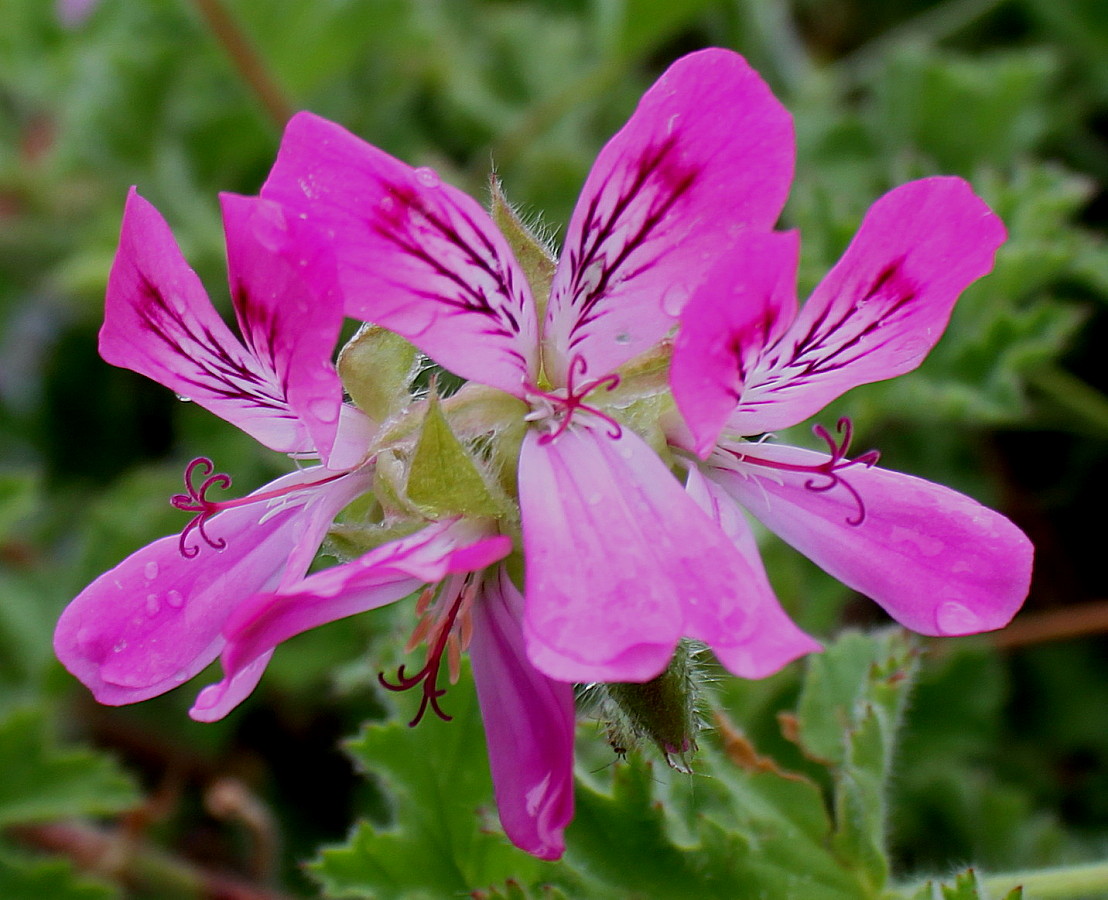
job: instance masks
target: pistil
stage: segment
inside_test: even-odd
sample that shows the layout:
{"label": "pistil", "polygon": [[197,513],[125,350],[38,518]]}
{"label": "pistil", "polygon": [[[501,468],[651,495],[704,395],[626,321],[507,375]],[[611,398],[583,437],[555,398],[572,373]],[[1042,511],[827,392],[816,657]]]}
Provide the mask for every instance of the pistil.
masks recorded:
{"label": "pistil", "polygon": [[[871,450],[853,459],[849,459],[847,455],[853,434],[852,422],[847,416],[838,420],[835,431],[842,437],[837,441],[823,425],[813,425],[813,433],[827,443],[830,455],[826,461],[815,465],[783,462],[746,454],[732,446],[722,448],[741,462],[781,471],[811,473],[814,477],[807,480],[804,485],[807,490],[819,493],[827,492],[841,485],[852,497],[857,507],[857,513],[846,518],[847,525],[859,526],[864,522],[866,515],[865,504],[858,490],[840,474],[845,469],[860,465],[869,468],[878,462],[880,455],[878,450]],[[816,478],[827,478],[826,484]]]}
{"label": "pistil", "polygon": [[575,384],[576,377],[587,375],[587,363],[582,355],[574,355],[568,368],[565,388],[546,392],[529,383],[525,386],[531,398],[540,402],[542,408],[533,411],[524,418],[528,421],[540,421],[560,417],[554,430],[545,434],[539,439],[540,443],[549,444],[568,429],[575,412],[582,411],[597,416],[609,425],[609,435],[616,440],[622,435],[622,427],[616,419],[595,407],[582,402],[588,395],[602,388],[608,391],[614,390],[620,383],[620,375],[613,373],[586,382],[578,388]]}

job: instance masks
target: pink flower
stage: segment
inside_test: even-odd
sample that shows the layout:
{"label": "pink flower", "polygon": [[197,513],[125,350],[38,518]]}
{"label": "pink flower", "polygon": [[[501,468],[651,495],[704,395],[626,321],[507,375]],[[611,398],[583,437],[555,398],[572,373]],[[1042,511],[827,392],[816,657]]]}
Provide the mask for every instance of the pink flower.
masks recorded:
{"label": "pink flower", "polygon": [[559,681],[644,681],[662,672],[682,635],[704,640],[728,668],[742,676],[761,677],[818,645],[789,622],[757,569],[693,500],[648,443],[629,426],[634,404],[665,387],[621,398],[614,388],[637,389],[618,369],[663,342],[708,263],[741,234],[771,228],[784,202],[792,172],[793,140],[790,117],[741,57],[726,50],[706,50],[681,59],[646,93],[628,124],[601,150],[570,221],[548,298],[536,297],[505,239],[478,204],[427,169],[414,169],[326,121],[304,112],[290,120],[274,170],[261,192],[332,235],[347,314],[392,329],[456,374],[515,396],[528,425],[519,454],[518,481],[526,571],[524,629],[530,662]]}
{"label": "pink flower", "polygon": [[422,686],[425,705],[440,715],[438,675],[444,657],[455,669],[458,653],[473,636],[474,666],[502,820],[511,840],[535,855],[553,859],[564,851],[562,833],[572,814],[573,697],[571,685],[553,682],[526,663],[520,626],[520,597],[501,569],[487,570],[510,552],[511,543],[490,520],[443,519],[338,567],[304,578],[337,512],[373,486],[369,447],[374,425],[344,399],[331,356],[343,318],[328,249],[312,227],[267,200],[223,196],[231,295],[244,342],[237,341],[217,314],[156,210],[132,190],[124,215],[119,251],[110,276],[100,348],[105,360],[147,375],[228,420],[270,448],[297,457],[319,456],[324,463],[284,476],[243,499],[215,501],[207,493],[231,484],[206,458],[192,461],[186,473],[187,493],[173,498],[174,506],[196,514],[180,536],[165,537],[140,550],[88,586],[64,611],[55,634],[58,659],[106,705],[145,700],[179,686],[220,656],[226,677],[201,691],[190,715],[209,722],[226,715],[254,689],[278,643],[309,628],[398,600],[427,586],[423,624],[414,636],[432,644],[426,667],[415,677],[400,677],[400,687]]}
{"label": "pink flower", "polygon": [[758,553],[738,505],[846,585],[874,599],[904,626],[927,635],[961,635],[1001,628],[1015,614],[1028,592],[1033,550],[1027,538],[1006,518],[945,487],[876,467],[876,452],[849,459],[850,422],[840,421],[837,439],[819,425],[814,431],[828,446],[828,454],[744,439],[800,423],[851,387],[900,375],[917,367],[942,335],[960,292],[991,269],[995,252],[1006,236],[1002,223],[960,178],[929,178],[899,187],[873,204],[851,246],[798,313],[795,295],[798,243],[797,234],[747,234],[710,272],[683,310],[670,373],[673,395],[688,428],[675,427],[670,434],[677,445],[705,460],[690,466],[689,491],[727,530],[755,566]]}

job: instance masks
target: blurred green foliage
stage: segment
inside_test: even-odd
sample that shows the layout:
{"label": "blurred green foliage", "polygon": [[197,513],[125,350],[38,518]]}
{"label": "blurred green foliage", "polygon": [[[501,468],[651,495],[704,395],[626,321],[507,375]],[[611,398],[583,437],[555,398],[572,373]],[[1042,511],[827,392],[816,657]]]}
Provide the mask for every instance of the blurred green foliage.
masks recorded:
{"label": "blurred green foliage", "polygon": [[[570,896],[679,896],[678,883],[723,897],[721,866],[738,866],[773,896],[817,897],[814,888],[772,880],[804,858],[827,875],[827,896],[874,896],[886,882],[886,842],[897,884],[971,860],[994,871],[1093,859],[1108,846],[1108,673],[1102,637],[996,653],[982,641],[949,641],[926,652],[904,720],[897,761],[888,760],[906,692],[882,696],[878,645],[853,637],[813,664],[803,687],[795,667],[763,682],[718,684],[718,703],[757,748],[806,782],[726,768],[722,746],[708,741],[702,765],[715,779],[662,778],[641,760],[584,775],[566,864],[553,868],[513,853],[494,829],[478,833],[473,808],[491,809],[474,704],[466,681],[451,691],[458,722],[370,725],[347,751],[379,780],[361,780],[335,748],[339,739],[386,715],[372,685],[413,623],[406,607],[334,624],[283,646],[256,695],[226,722],[202,727],[186,719],[189,687],[136,709],[102,710],[54,663],[49,639],[59,610],[87,581],[139,546],[184,524],[166,502],[187,459],[207,454],[248,489],[277,473],[281,462],[212,417],[96,357],[95,341],[125,193],[132,184],[160,208],[217,302],[226,300],[217,192],[256,192],[273,158],[280,135],[275,108],[309,108],[482,197],[493,166],[512,200],[554,226],[565,221],[594,156],[653,79],[678,54],[713,44],[744,52],[795,115],[799,142],[796,184],[783,223],[803,233],[802,284],[809,290],[843,250],[870,202],[900,181],[938,172],[967,176],[1010,228],[994,274],[967,291],[941,344],[916,374],[851,392],[823,416],[852,415],[859,448],[881,447],[885,465],[951,484],[1007,511],[1033,536],[1039,552],[1031,612],[1076,606],[1108,593],[1103,551],[1108,445],[1108,257],[1103,232],[1108,210],[1108,6],[1098,0],[594,0],[224,0],[263,71],[248,79],[226,26],[212,26],[209,2],[99,0],[85,20],[65,26],[46,0],[0,0],[0,774],[0,897],[100,898],[120,895],[102,859],[97,884],[65,862],[36,854],[31,824],[64,819],[123,835],[125,809],[146,809],[136,859],[159,853],[302,897],[319,890],[298,866],[365,816],[347,846],[325,851],[313,872],[337,896],[403,896],[483,889],[485,897]],[[881,622],[878,613],[782,546],[767,542],[767,565],[786,607],[819,635]],[[273,818],[247,826],[203,808],[203,794],[220,778],[234,778]],[[375,874],[386,849],[414,862],[386,889]],[[971,874],[918,896],[978,897]],[[775,715],[798,705],[802,748],[782,735]],[[618,867],[641,867],[645,847],[658,855],[638,885],[619,882]],[[152,880],[129,883],[126,896],[163,897],[154,863]],[[606,765],[603,740],[590,734],[582,767]],[[462,858],[448,871],[437,829],[446,829]],[[765,839],[756,849],[728,831],[738,821]],[[282,851],[267,869],[255,857],[278,834]],[[457,784],[442,782],[440,765],[456,766]]]}

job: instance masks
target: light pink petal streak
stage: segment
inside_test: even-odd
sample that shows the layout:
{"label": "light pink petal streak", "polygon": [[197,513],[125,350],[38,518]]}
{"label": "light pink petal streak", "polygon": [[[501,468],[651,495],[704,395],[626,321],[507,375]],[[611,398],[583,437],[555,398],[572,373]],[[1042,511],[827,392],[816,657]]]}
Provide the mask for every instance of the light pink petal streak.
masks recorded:
{"label": "light pink petal streak", "polygon": [[742,443],[716,452],[708,463],[714,467],[713,477],[733,498],[771,530],[846,585],[873,599],[901,624],[925,635],[965,635],[1004,627],[1021,606],[1029,589],[1033,549],[1025,535],[1005,517],[946,487],[888,470],[855,466],[838,471],[841,483],[833,485],[827,476],[781,468],[817,466],[826,455],[780,445]]}
{"label": "light pink petal streak", "polygon": [[776,602],[763,593],[764,584],[714,521],[697,506],[652,450],[629,429],[613,440],[604,428],[574,425],[553,441],[545,444],[535,431],[525,436],[520,463],[520,498],[527,567],[525,633],[530,660],[550,677],[565,681],[645,681],[659,674],[669,662],[678,640],[684,635],[705,641],[724,659],[748,647],[763,604]]}
{"label": "light pink petal streak", "polygon": [[357,138],[339,126],[306,112],[290,119],[274,168],[262,190],[263,196],[280,202],[325,230],[336,253],[347,315],[381,325],[402,335],[442,365],[461,376],[522,396],[524,382],[536,378],[537,325],[528,285],[507,244],[486,213],[473,199],[444,182],[430,169],[415,169]]}
{"label": "light pink petal streak", "polygon": [[755,620],[744,642],[729,646],[716,646],[715,651],[720,662],[730,671],[743,678],[756,679],[768,676],[799,657],[822,649],[820,644],[797,627],[779,604],[767,577],[755,537],[742,512],[723,488],[705,476],[699,468],[691,468],[685,488],[695,503],[715,520],[747,563],[755,585],[750,594],[761,601],[751,605],[751,615]]}
{"label": "light pink petal streak", "polygon": [[189,268],[164,220],[155,209],[132,189],[126,203],[118,251],[109,276],[104,323],[100,332],[99,351],[107,362],[145,375],[234,424],[270,448],[282,452],[309,453],[315,449],[311,435],[291,407],[285,385],[263,354],[260,358],[241,344],[215,311],[195,273]]}
{"label": "light pink petal streak", "polygon": [[552,289],[544,335],[544,359],[547,373],[557,385],[564,385],[568,364],[581,354],[594,374],[602,374],[650,348],[674,326],[674,320],[709,263],[746,228],[765,229],[773,226],[785,201],[793,172],[794,142],[791,118],[761,79],[739,55],[724,49],[708,49],[678,59],[643,97],[632,117],[601,151],[587,179],[571,219]]}
{"label": "light pink petal streak", "polygon": [[260,592],[237,605],[222,628],[226,644],[221,657],[225,679],[202,690],[190,715],[205,722],[215,718],[213,709],[225,713],[232,707],[224,698],[242,672],[280,643],[306,630],[396,601],[429,583],[436,583],[452,573],[474,571],[498,561],[510,552],[512,542],[507,537],[490,535],[487,528],[471,521],[454,519],[435,523],[411,536],[382,546],[351,562],[318,572],[285,590],[273,593]]}
{"label": "light pink petal streak", "polygon": [[723,259],[715,265],[691,297],[682,314],[680,330],[675,341],[669,379],[676,404],[695,439],[694,452],[706,458],[715,445],[724,426],[737,405],[749,373],[754,370],[764,349],[782,334],[796,314],[795,288],[799,249],[797,233],[751,233],[739,239]]}
{"label": "light pink petal streak", "polygon": [[334,263],[327,245],[309,225],[272,202],[224,193],[221,198],[226,234],[230,290],[239,327],[247,347],[268,382],[280,386],[290,411],[308,432],[310,445],[326,460],[334,447],[344,392],[331,358],[344,320]]}
{"label": "light pink petal streak", "polygon": [[564,853],[564,829],[573,816],[574,697],[572,684],[553,681],[532,666],[525,653],[521,624],[524,601],[502,566],[485,583],[473,607],[474,628],[470,651],[474,676],[485,728],[496,800],[502,827],[515,845],[542,859],[557,859]]}
{"label": "light pink petal streak", "polygon": [[741,402],[729,425],[740,434],[751,435],[783,428],[804,420],[852,387],[901,375],[917,367],[941,337],[957,299],[969,284],[992,269],[996,250],[1006,237],[1002,223],[960,178],[934,177],[906,184],[885,195],[871,207],[846,253],[817,288],[783,339],[766,353],[757,369],[749,374]]}
{"label": "light pink petal streak", "polygon": [[[198,540],[198,556],[183,557],[178,535],[163,538],[134,553],[83,590],[63,612],[55,633],[55,652],[66,668],[87,686],[101,704],[118,705],[144,700],[181,685],[210,663],[222,649],[221,629],[238,601],[304,575],[336,512],[369,486],[367,477],[356,473],[283,500],[280,506],[262,503],[229,509],[212,518],[205,527],[210,535],[227,543],[221,552]],[[311,482],[325,470],[317,468],[293,473],[263,487],[259,493]]]}

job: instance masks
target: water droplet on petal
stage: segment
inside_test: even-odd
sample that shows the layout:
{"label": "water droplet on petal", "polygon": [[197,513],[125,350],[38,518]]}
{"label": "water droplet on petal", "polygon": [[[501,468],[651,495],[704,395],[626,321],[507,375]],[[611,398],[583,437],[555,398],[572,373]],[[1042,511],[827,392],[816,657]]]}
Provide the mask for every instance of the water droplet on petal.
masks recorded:
{"label": "water droplet on petal", "polygon": [[166,601],[171,608],[179,609],[184,606],[185,600],[180,591],[174,589],[167,592],[166,597]]}
{"label": "water droplet on petal", "polygon": [[332,399],[324,398],[314,398],[307,403],[307,410],[310,415],[321,422],[326,423],[332,423],[337,419],[339,412],[338,406]]}
{"label": "water droplet on petal", "polygon": [[626,332],[621,332],[615,336],[616,343],[623,345],[629,344],[631,340],[631,335]]}
{"label": "water droplet on petal", "polygon": [[379,205],[382,210],[387,213],[392,211],[395,206],[395,200],[390,196],[385,196],[379,201]]}
{"label": "water droplet on petal", "polygon": [[173,676],[173,680],[177,683],[182,683],[189,679],[189,673],[184,669],[180,669],[175,672]]}
{"label": "water droplet on petal", "polygon": [[155,593],[149,593],[146,598],[146,611],[148,615],[152,617],[157,615],[161,608],[161,602],[159,596]]}
{"label": "water droplet on petal", "polygon": [[187,403],[192,402],[192,398],[185,396],[181,394],[176,394],[176,399],[181,402]]}
{"label": "water droplet on petal", "polygon": [[159,571],[159,567],[156,561],[150,561],[145,564],[143,572],[146,579],[151,580],[157,578]]}
{"label": "water droplet on petal", "polygon": [[418,182],[425,187],[430,188],[436,188],[441,185],[441,181],[437,172],[428,166],[415,169],[415,175]]}
{"label": "water droplet on petal", "polygon": [[120,639],[112,648],[112,652],[118,654],[125,650],[128,646],[128,641],[125,639]]}
{"label": "water droplet on petal", "polygon": [[668,315],[674,317],[679,316],[684,307],[688,297],[688,292],[683,286],[677,285],[672,285],[667,289],[663,295],[661,303],[663,311]]}
{"label": "water droplet on petal", "polygon": [[976,633],[984,630],[986,626],[978,615],[962,604],[952,601],[945,601],[937,608],[935,616],[937,629],[943,634],[949,636],[955,636]]}

